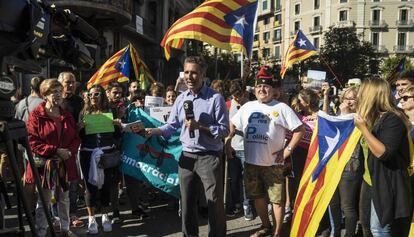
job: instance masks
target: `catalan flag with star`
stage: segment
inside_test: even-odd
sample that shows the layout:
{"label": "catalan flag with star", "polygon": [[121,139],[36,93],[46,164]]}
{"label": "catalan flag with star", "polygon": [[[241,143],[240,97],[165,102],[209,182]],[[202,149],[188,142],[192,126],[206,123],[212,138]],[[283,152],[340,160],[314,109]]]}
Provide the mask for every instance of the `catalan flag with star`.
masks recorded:
{"label": "catalan flag with star", "polygon": [[301,30],[298,30],[293,42],[290,45],[285,55],[280,73],[282,79],[283,79],[288,68],[290,68],[293,64],[304,60],[318,53],[317,49],[312,44],[303,33]]}
{"label": "catalan flag with star", "polygon": [[290,235],[292,237],[302,237],[315,236],[322,218],[335,191],[339,183],[344,168],[351,156],[359,140],[361,133],[355,126],[352,114],[340,117],[334,117],[320,111],[318,114],[318,119],[313,133],[303,174],[300,183],[295,203],[294,212]]}
{"label": "catalan flag with star", "polygon": [[95,73],[90,79],[87,84],[88,90],[92,85],[99,84],[105,88],[109,83],[113,81],[122,82],[127,82],[131,80],[139,80],[142,89],[147,89],[150,83],[155,81],[152,76],[148,68],[139,56],[137,51],[130,43],[129,45],[120,50],[108,59]]}
{"label": "catalan flag with star", "polygon": [[205,1],[191,12],[178,20],[171,26],[164,36],[161,45],[164,49],[165,55],[168,61],[171,55],[171,48],[175,48],[180,49],[183,45],[185,39],[190,39],[202,41],[216,47],[231,51],[242,52],[249,56],[251,52],[252,48],[254,32],[254,28],[256,24],[257,4],[257,0],[210,0]]}

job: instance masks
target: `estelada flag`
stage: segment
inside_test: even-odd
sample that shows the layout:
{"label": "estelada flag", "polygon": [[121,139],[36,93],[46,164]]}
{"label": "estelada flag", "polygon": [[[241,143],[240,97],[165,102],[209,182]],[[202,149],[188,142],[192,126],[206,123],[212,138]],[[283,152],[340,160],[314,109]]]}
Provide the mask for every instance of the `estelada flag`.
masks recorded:
{"label": "estelada flag", "polygon": [[[128,59],[129,55],[129,45],[120,50],[108,59],[95,73],[90,79],[87,84],[88,89],[93,85],[98,84],[105,87],[112,81],[127,81],[129,76],[129,72],[127,76],[121,73],[126,71],[127,66],[129,71],[129,57]],[[121,67],[116,68],[117,65]]]}
{"label": "estelada flag", "polygon": [[318,114],[318,119],[313,133],[303,174],[300,183],[295,203],[294,212],[290,235],[292,237],[306,237],[315,236],[320,222],[339,183],[344,168],[353,153],[361,135],[360,131],[355,126],[352,114],[345,116],[338,117],[330,116],[325,113],[320,111]]}
{"label": "estelada flag", "polygon": [[149,82],[153,82],[155,81],[146,65],[140,57],[137,51],[132,44],[130,44],[124,48],[120,50],[107,60],[95,73],[90,79],[87,84],[88,90],[92,85],[99,84],[105,88],[109,83],[113,81],[122,82],[126,82],[134,80],[139,80],[141,87],[148,87]]}
{"label": "estelada flag", "polygon": [[166,59],[169,60],[171,53],[171,48],[175,48],[180,49],[183,45],[185,39],[192,39],[202,41],[219,48],[231,51],[243,52],[249,57],[251,52],[257,15],[257,0],[210,0],[204,2],[188,14],[177,20],[168,30],[164,36],[161,45],[164,49]]}
{"label": "estelada flag", "polygon": [[299,29],[293,41],[290,45],[285,55],[280,73],[282,79],[283,79],[287,69],[291,67],[294,63],[302,61],[311,56],[318,54],[318,51],[303,33],[303,32]]}

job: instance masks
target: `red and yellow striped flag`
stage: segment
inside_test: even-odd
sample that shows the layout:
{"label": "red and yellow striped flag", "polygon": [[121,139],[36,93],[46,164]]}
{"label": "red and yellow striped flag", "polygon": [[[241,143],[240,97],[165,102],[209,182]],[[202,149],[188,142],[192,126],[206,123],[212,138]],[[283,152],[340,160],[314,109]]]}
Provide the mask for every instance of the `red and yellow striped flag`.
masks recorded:
{"label": "red and yellow striped flag", "polygon": [[115,68],[116,65],[118,61],[126,50],[127,50],[128,46],[126,46],[126,47],[120,50],[108,59],[95,73],[90,79],[87,84],[87,88],[89,89],[92,85],[99,84],[104,87],[106,87],[111,81],[120,80],[128,80],[128,78]]}
{"label": "red and yellow striped flag", "polygon": [[155,83],[155,81],[148,68],[144,61],[143,61],[139,55],[137,50],[131,45],[130,51],[133,70],[135,75],[135,79],[139,81],[140,87],[140,88],[144,90],[148,90],[150,85],[154,83]]}
{"label": "red and yellow striped flag", "polygon": [[282,80],[284,77],[287,69],[291,67],[294,63],[302,61],[309,57],[318,53],[318,51],[302,32],[303,31],[299,30],[296,35],[293,42],[290,45],[286,53],[282,66],[280,73]]}
{"label": "red and yellow striped flag", "polygon": [[148,85],[155,81],[150,72],[150,71],[145,63],[140,57],[137,50],[132,46],[134,45],[130,44],[119,51],[106,61],[99,69],[90,79],[87,84],[88,90],[92,85],[99,84],[105,88],[110,82],[114,81],[123,82],[127,82],[134,79],[140,81],[141,87],[143,89],[147,89]]}
{"label": "red and yellow striped flag", "polygon": [[318,112],[318,120],[313,133],[303,174],[300,183],[294,207],[294,214],[292,222],[290,237],[314,237],[318,229],[320,222],[339,183],[344,168],[351,156],[359,140],[361,133],[355,126],[353,120],[353,116],[343,117],[336,117],[330,116],[323,112]]}
{"label": "red and yellow striped flag", "polygon": [[176,21],[169,29],[164,36],[161,45],[164,48],[165,56],[168,60],[171,55],[171,48],[181,48],[185,39],[193,39],[206,42],[216,47],[231,51],[243,52],[250,56],[253,41],[254,29],[256,22],[257,0],[210,0],[203,3],[188,14]]}

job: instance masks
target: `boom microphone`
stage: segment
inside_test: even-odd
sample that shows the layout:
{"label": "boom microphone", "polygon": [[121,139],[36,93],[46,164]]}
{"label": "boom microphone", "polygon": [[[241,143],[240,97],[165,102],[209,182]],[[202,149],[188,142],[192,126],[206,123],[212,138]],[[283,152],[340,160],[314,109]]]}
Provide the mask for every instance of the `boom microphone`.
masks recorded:
{"label": "boom microphone", "polygon": [[[185,116],[187,120],[189,120],[194,119],[195,115],[194,117],[193,106],[193,102],[190,100],[186,100],[183,105],[185,113]],[[195,137],[194,131],[190,129],[189,132],[190,139]]]}

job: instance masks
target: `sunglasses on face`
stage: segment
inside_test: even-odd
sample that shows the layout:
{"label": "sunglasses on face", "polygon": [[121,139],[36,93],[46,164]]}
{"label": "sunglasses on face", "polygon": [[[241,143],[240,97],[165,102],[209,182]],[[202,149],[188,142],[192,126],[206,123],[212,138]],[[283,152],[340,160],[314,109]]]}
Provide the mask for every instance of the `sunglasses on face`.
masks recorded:
{"label": "sunglasses on face", "polygon": [[94,93],[88,93],[88,96],[91,98],[95,97],[95,98],[100,96],[102,94],[100,92],[96,92]]}
{"label": "sunglasses on face", "polygon": [[401,99],[400,100],[404,101],[404,102],[408,101],[409,98],[414,98],[414,96],[403,96],[399,98]]}

